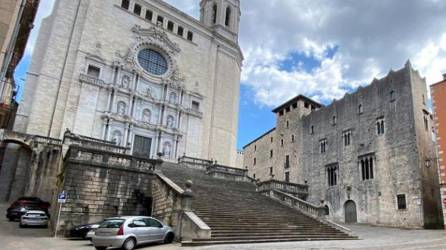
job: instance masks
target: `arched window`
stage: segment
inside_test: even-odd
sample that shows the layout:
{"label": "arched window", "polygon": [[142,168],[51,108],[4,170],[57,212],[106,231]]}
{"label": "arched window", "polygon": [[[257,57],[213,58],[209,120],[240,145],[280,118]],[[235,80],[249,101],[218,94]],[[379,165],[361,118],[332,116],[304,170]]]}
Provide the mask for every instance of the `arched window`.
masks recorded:
{"label": "arched window", "polygon": [[363,112],[363,108],[362,104],[359,104],[358,107],[358,114],[362,114]]}
{"label": "arched window", "polygon": [[175,104],[177,103],[177,94],[175,92],[171,92],[169,97],[169,101],[170,103]]}
{"label": "arched window", "polygon": [[391,102],[395,100],[395,92],[396,91],[392,90],[390,92],[390,100]]}
{"label": "arched window", "polygon": [[173,116],[169,115],[167,118],[167,127],[170,128],[174,128],[175,124],[175,120]]}
{"label": "arched window", "polygon": [[230,26],[231,14],[231,8],[229,7],[226,8],[225,24],[226,26]]}
{"label": "arched window", "polygon": [[170,142],[166,142],[163,144],[163,148],[162,152],[164,157],[166,158],[170,158],[171,154],[171,150],[172,148]]}
{"label": "arched window", "polygon": [[151,117],[151,111],[148,109],[144,109],[142,115],[142,121],[147,122],[145,123],[150,123]]}
{"label": "arched window", "polygon": [[119,130],[115,130],[112,134],[111,139],[111,141],[115,143],[115,145],[116,145],[120,146],[122,141],[122,134]]}
{"label": "arched window", "polygon": [[217,20],[217,5],[215,4],[213,5],[212,14],[212,19],[214,24],[216,24]]}
{"label": "arched window", "polygon": [[121,101],[120,100],[117,104],[117,113],[121,115],[126,115],[127,110],[127,106],[125,102]]}

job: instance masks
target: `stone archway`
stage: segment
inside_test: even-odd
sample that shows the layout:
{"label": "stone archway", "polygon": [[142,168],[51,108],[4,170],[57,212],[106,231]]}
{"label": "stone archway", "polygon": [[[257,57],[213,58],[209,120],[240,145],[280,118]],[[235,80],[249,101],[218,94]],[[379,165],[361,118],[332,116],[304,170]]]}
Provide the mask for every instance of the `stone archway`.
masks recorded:
{"label": "stone archway", "polygon": [[347,200],[344,205],[345,219],[345,223],[349,224],[352,223],[357,223],[357,212],[356,203],[353,201],[351,200]]}
{"label": "stone archway", "polygon": [[22,133],[0,129],[1,156],[0,163],[0,201],[9,201],[14,200],[21,196],[35,196],[39,195],[39,198],[48,200],[52,199],[54,184],[56,183],[62,149],[62,141],[57,139]]}
{"label": "stone archway", "polygon": [[19,140],[5,140],[1,142],[0,181],[0,201],[8,201],[13,200],[25,194],[25,190],[27,186],[30,173],[30,164],[32,160],[33,151],[29,145]]}

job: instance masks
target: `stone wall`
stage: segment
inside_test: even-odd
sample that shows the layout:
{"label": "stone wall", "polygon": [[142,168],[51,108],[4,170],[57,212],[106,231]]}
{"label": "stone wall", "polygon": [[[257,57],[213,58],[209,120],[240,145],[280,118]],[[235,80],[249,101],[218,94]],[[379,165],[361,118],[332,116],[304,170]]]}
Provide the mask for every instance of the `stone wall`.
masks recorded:
{"label": "stone wall", "polygon": [[[179,224],[180,217],[182,213],[182,196],[183,190],[167,179],[162,177],[157,176],[153,179],[152,186],[153,210],[153,216],[162,220],[166,223],[174,228],[178,228]],[[177,187],[177,189],[171,187],[173,186]],[[168,183],[165,182],[170,182],[170,186]]]}
{"label": "stone wall", "polygon": [[440,186],[442,205],[443,218],[443,222],[446,226],[446,159],[446,95],[446,73],[443,80],[431,86],[432,101],[432,105],[434,110],[434,121],[436,136],[437,143],[437,147],[436,162],[438,162],[438,169],[441,188]]}
{"label": "stone wall", "polygon": [[0,172],[0,200],[5,201],[13,201],[22,196],[36,196],[47,201],[51,200],[56,191],[57,176],[60,171],[60,163],[62,147],[60,140],[32,135],[27,135],[5,130],[0,130],[0,140],[4,149],[2,162],[2,166]]}
{"label": "stone wall", "polygon": [[[248,175],[254,179],[263,181],[271,179],[270,168],[273,167],[274,161],[275,140],[277,140],[276,135],[276,130],[272,129],[261,136],[244,147],[243,165],[248,168]],[[273,157],[270,156],[270,151],[273,150]]]}
{"label": "stone wall", "polygon": [[[358,222],[373,224],[414,228],[431,227],[439,223],[439,198],[434,148],[431,131],[432,123],[426,104],[426,83],[408,62],[403,69],[392,71],[385,77],[379,80],[375,78],[369,86],[359,88],[356,92],[349,94],[327,106],[321,107],[307,98],[299,96],[274,110],[277,115],[277,122],[273,146],[268,140],[269,135],[260,137],[245,147],[245,164],[251,173],[263,172],[259,176],[262,182],[272,178],[264,173],[272,166],[275,179],[284,180],[285,171],[290,171],[290,181],[309,185],[308,201],[318,206],[322,205],[329,207],[331,220],[346,222],[346,203],[354,203]],[[373,177],[364,179],[362,175],[361,160],[366,156],[373,161]],[[336,175],[336,182],[329,186],[327,166],[337,166]],[[253,158],[264,159],[270,155],[272,149],[274,153],[273,159],[258,161],[254,167]],[[404,195],[405,207],[398,208],[398,195]],[[290,169],[284,169],[285,155],[290,155]],[[377,124],[383,120],[384,132],[378,133]],[[326,141],[325,152],[320,151],[322,141]],[[349,144],[344,140],[349,133]],[[289,138],[295,134],[295,142]],[[308,104],[316,104],[315,109]]]}
{"label": "stone wall", "polygon": [[141,201],[140,196],[150,197],[152,190],[153,171],[158,162],[154,160],[140,159],[127,155],[113,153],[106,151],[83,148],[72,145],[65,157],[64,163],[63,180],[58,191],[65,190],[68,198],[66,203],[62,206],[60,221],[59,225],[62,233],[73,225],[92,222],[96,222],[108,217],[119,215],[148,215],[152,208],[144,206],[151,206]]}

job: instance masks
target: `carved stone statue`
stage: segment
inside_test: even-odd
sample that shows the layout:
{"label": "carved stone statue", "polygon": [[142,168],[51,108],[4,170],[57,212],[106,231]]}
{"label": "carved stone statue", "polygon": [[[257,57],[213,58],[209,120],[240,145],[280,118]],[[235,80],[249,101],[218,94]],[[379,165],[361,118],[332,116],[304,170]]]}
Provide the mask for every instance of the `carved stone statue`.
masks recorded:
{"label": "carved stone statue", "polygon": [[129,88],[130,82],[130,77],[126,75],[124,76],[123,76],[120,87],[125,88]]}
{"label": "carved stone statue", "polygon": [[151,111],[147,109],[145,109],[142,114],[142,121],[147,122],[145,123],[150,123],[151,117]]}
{"label": "carved stone statue", "polygon": [[162,151],[165,158],[170,158],[171,152],[171,144],[169,142],[165,142],[163,145],[163,151]]}
{"label": "carved stone statue", "polygon": [[122,139],[122,135],[120,131],[119,130],[115,130],[112,134],[112,138],[111,138],[114,143],[119,146],[120,144],[121,146]]}
{"label": "carved stone statue", "polygon": [[121,115],[126,115],[126,104],[124,102],[120,101],[119,103],[118,101],[117,108],[117,113]]}
{"label": "carved stone statue", "polygon": [[167,127],[169,128],[173,128],[174,126],[174,120],[173,116],[168,116],[167,119]]}
{"label": "carved stone statue", "polygon": [[175,92],[171,92],[169,98],[169,103],[176,104],[177,102],[177,94]]}

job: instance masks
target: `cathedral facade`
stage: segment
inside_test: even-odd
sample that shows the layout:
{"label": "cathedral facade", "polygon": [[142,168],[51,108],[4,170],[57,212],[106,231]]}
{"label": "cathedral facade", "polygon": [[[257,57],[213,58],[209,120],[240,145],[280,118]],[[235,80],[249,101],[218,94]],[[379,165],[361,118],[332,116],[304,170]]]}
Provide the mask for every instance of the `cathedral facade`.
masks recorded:
{"label": "cathedral facade", "polygon": [[432,116],[428,110],[426,81],[411,66],[409,61],[405,67],[397,71],[392,71],[384,78],[375,80],[368,86],[359,88],[356,92],[349,94],[327,106],[322,105],[304,96],[298,96],[272,110],[276,115],[276,127],[250,143],[244,147],[244,165],[248,170],[250,175],[259,181],[276,180],[307,185],[308,189],[307,201],[317,206],[326,207],[328,218],[341,223],[363,223],[411,228],[432,227],[442,226],[440,213],[441,209],[435,145],[432,132],[434,124]]}
{"label": "cathedral facade", "polygon": [[238,43],[238,33],[240,17],[240,4],[238,0],[201,0],[200,5],[200,21],[191,17],[160,0],[120,0],[106,1],[84,0],[61,0],[56,2],[52,14],[43,21],[29,69],[22,101],[16,119],[14,130],[25,133],[57,138],[61,138],[67,129],[74,133],[93,138],[115,142],[119,146],[129,148],[133,155],[154,158],[161,153],[165,160],[174,160],[181,155],[216,160],[222,164],[234,166],[236,161],[236,146],[240,75],[243,56]]}

